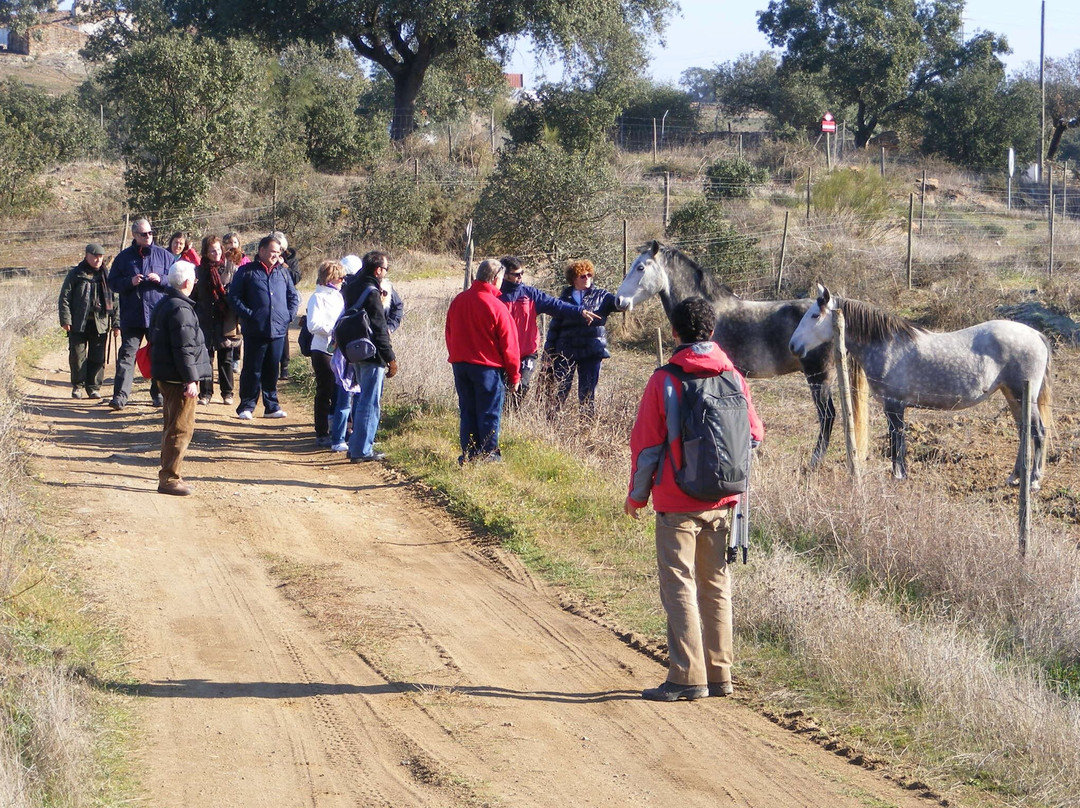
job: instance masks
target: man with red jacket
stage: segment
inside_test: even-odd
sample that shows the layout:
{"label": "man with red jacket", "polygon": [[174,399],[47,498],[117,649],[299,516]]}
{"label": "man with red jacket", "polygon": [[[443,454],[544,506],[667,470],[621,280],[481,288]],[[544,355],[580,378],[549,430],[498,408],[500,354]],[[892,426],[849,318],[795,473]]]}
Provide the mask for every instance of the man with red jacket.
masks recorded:
{"label": "man with red jacket", "polygon": [[518,389],[509,395],[508,402],[511,408],[518,408],[526,396],[537,364],[539,341],[539,333],[537,325],[537,314],[545,314],[555,317],[581,316],[587,324],[602,319],[599,315],[583,307],[559,299],[523,282],[524,271],[521,259],[512,256],[499,259],[505,269],[504,279],[501,285],[501,300],[507,305],[517,330],[519,344],[521,381]]}
{"label": "man with red jacket", "polygon": [[[677,485],[674,472],[682,466],[683,450],[680,433],[682,384],[673,374],[661,367],[651,377],[645,389],[631,437],[632,473],[624,511],[636,520],[651,496],[656,514],[655,534],[661,598],[668,620],[669,671],[666,682],[642,692],[644,698],[656,701],[692,700],[708,696],[726,696],[732,692],[733,638],[730,577],[726,555],[732,510],[739,498],[734,494],[709,503],[689,496]],[[703,298],[690,298],[677,305],[671,315],[675,337],[679,342],[671,361],[688,373],[707,378],[729,370],[735,373],[747,402],[751,437],[755,445],[764,437],[764,426],[756,414],[746,381],[718,345],[710,340],[716,317],[713,307]]]}
{"label": "man with red jacket", "polygon": [[517,331],[507,307],[499,298],[504,267],[497,259],[487,259],[480,264],[471,287],[456,296],[448,309],[445,327],[445,337],[459,402],[461,455],[458,460],[459,464],[478,459],[501,461],[498,443],[501,416],[507,383],[516,392],[520,381],[520,356]]}

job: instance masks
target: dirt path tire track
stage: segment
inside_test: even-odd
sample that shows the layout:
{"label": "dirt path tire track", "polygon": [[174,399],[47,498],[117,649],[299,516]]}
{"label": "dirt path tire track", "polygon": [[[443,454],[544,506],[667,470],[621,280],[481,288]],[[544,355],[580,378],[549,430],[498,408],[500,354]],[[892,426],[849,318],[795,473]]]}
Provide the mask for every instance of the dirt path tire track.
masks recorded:
{"label": "dirt path tire track", "polygon": [[[53,530],[72,541],[74,559],[103,609],[121,622],[131,643],[137,712],[141,729],[140,768],[149,806],[362,806],[555,805],[760,806],[920,806],[933,804],[780,728],[731,698],[659,706],[639,699],[639,691],[662,680],[665,670],[597,625],[560,608],[555,594],[529,578],[514,560],[493,564],[445,514],[379,467],[353,465],[314,447],[301,420],[238,422],[223,404],[201,407],[185,471],[196,495],[176,499],[155,493],[161,417],[142,390],[124,412],[69,398],[64,354],[47,355],[26,381],[39,477],[54,505],[47,516]],[[314,572],[318,585],[297,599],[268,571],[275,562]],[[356,654],[341,642],[342,632],[353,638]]]}

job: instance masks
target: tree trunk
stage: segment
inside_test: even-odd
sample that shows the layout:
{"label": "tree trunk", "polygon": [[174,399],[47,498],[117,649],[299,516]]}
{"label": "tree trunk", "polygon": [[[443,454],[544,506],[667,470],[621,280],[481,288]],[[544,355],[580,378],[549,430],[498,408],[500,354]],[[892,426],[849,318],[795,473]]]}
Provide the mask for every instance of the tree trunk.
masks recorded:
{"label": "tree trunk", "polygon": [[877,121],[877,116],[868,116],[865,103],[860,101],[857,108],[856,123],[854,134],[855,147],[859,149],[865,148],[869,141],[873,136]]}
{"label": "tree trunk", "polygon": [[428,64],[420,64],[417,59],[403,66],[392,74],[394,85],[394,110],[390,130],[391,141],[402,141],[417,128],[416,115],[416,100],[420,92]]}

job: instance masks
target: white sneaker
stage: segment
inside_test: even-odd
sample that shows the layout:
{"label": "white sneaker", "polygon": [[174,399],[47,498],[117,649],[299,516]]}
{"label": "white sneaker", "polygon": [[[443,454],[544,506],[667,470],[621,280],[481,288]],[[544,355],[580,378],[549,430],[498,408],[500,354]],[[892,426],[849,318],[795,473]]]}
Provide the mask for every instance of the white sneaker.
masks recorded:
{"label": "white sneaker", "polygon": [[265,412],[263,417],[266,418],[276,419],[287,418],[287,413],[283,410],[280,409],[272,412]]}
{"label": "white sneaker", "polygon": [[237,415],[238,419],[243,420],[252,420],[254,416],[251,411],[240,411]]}

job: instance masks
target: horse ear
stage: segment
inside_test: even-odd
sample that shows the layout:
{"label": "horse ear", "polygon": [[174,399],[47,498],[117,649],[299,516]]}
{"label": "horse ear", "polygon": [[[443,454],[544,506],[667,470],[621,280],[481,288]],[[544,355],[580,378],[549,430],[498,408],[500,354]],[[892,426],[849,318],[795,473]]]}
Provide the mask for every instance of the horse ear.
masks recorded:
{"label": "horse ear", "polygon": [[818,283],[817,287],[818,291],[818,296],[817,301],[821,309],[827,307],[831,298],[831,292],[824,286]]}
{"label": "horse ear", "polygon": [[659,251],[661,245],[657,240],[653,240],[649,248],[651,255],[655,257]]}

